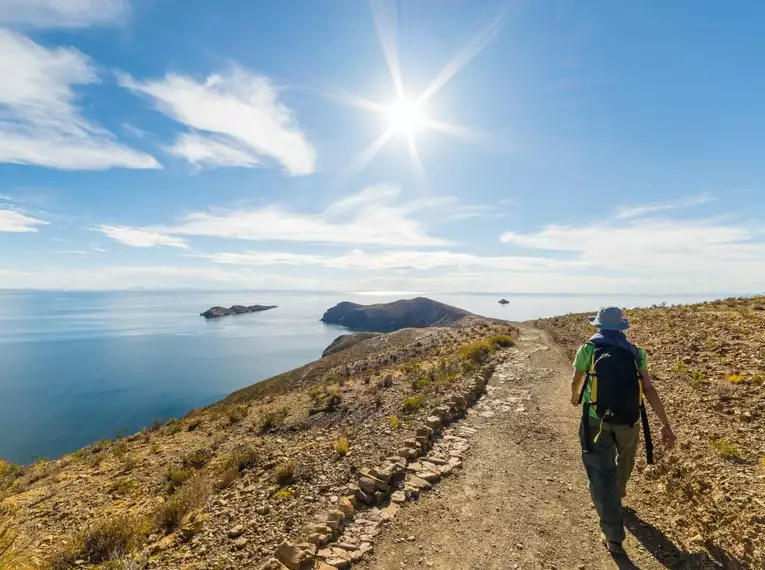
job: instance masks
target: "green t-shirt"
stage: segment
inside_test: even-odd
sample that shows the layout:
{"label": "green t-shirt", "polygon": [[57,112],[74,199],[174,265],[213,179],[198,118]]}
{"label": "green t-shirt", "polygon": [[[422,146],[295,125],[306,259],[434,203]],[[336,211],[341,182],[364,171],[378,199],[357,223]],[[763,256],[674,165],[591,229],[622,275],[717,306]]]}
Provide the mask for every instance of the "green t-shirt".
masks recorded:
{"label": "green t-shirt", "polygon": [[[588,372],[592,361],[593,353],[595,349],[594,345],[590,343],[586,343],[577,350],[573,365],[575,370],[581,372]],[[640,356],[639,370],[642,372],[648,370],[647,359],[647,355],[644,349],[638,348]],[[582,402],[590,402],[590,386],[586,385]],[[591,417],[598,418],[595,408],[591,407],[589,412]]]}

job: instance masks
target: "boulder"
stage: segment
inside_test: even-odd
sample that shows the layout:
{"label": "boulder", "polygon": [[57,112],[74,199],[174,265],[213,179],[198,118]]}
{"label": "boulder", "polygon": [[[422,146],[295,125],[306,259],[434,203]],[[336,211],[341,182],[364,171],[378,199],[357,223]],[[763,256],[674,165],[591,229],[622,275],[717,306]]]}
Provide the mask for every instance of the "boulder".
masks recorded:
{"label": "boulder", "polygon": [[314,556],[288,541],[284,541],[278,547],[274,555],[278,561],[290,570],[306,570],[313,569],[314,565]]}

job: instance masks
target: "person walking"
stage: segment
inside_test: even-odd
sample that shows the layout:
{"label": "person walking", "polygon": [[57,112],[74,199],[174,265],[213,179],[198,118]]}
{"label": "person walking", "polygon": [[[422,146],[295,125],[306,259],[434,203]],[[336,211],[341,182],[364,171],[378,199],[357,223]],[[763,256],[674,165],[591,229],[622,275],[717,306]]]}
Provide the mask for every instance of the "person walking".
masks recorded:
{"label": "person walking", "polygon": [[649,460],[652,461],[650,437],[644,403],[646,399],[662,423],[661,435],[665,448],[670,449],[675,445],[676,439],[663,405],[649,373],[646,352],[629,341],[624,332],[630,325],[618,307],[603,307],[589,321],[598,331],[578,349],[573,365],[574,369],[571,385],[571,405],[584,405],[579,431],[583,462],[588,478],[591,497],[600,519],[601,537],[608,550],[615,554],[624,554],[623,543],[625,535],[621,500],[626,496],[626,487],[634,466],[639,432],[638,423],[642,416]]}

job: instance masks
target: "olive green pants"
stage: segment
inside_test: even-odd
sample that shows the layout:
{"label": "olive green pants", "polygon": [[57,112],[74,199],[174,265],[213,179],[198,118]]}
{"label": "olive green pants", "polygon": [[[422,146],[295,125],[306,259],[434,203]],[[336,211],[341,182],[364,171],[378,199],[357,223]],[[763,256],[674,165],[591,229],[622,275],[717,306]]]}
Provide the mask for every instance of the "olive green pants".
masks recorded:
{"label": "olive green pants", "polygon": [[589,480],[589,488],[593,503],[600,518],[600,526],[607,539],[621,544],[625,537],[622,516],[622,498],[626,493],[627,483],[634,467],[639,433],[639,422],[632,426],[603,423],[598,419],[589,417],[589,447],[585,441],[585,431],[582,423],[579,430],[583,461]]}

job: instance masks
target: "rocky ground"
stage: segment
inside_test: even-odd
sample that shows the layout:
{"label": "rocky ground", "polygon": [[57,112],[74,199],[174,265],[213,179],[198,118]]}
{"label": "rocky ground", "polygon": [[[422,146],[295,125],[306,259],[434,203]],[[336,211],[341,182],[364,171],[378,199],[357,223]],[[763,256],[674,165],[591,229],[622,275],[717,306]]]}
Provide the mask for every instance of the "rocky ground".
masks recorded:
{"label": "rocky ground", "polygon": [[[632,340],[646,349],[649,355],[649,366],[679,438],[679,448],[652,468],[639,461],[634,479],[638,492],[632,496],[636,509],[653,517],[671,540],[684,549],[706,549],[720,562],[730,567],[765,568],[765,372],[765,297],[755,297],[673,307],[659,307],[626,311],[632,326],[628,333]],[[572,355],[577,346],[593,332],[584,315],[569,315],[537,321],[535,325],[545,330]]]}
{"label": "rocky ground", "polygon": [[[365,339],[309,365],[239,391],[217,405],[117,441],[99,443],[70,456],[22,470],[0,462],[0,570],[33,568],[35,559],[46,569],[101,568],[108,570],[341,569],[438,568],[442,569],[527,568],[763,568],[765,457],[763,426],[763,323],[762,299],[630,311],[633,339],[644,347],[679,435],[679,446],[667,455],[657,449],[657,464],[650,467],[640,458],[630,485],[626,514],[629,558],[612,559],[598,543],[597,521],[588,497],[575,434],[578,411],[567,402],[571,352],[590,332],[582,314],[524,324],[522,335],[505,323],[471,317],[452,327],[402,331]],[[33,560],[2,566],[9,532]],[[508,348],[508,332],[517,342]]]}

